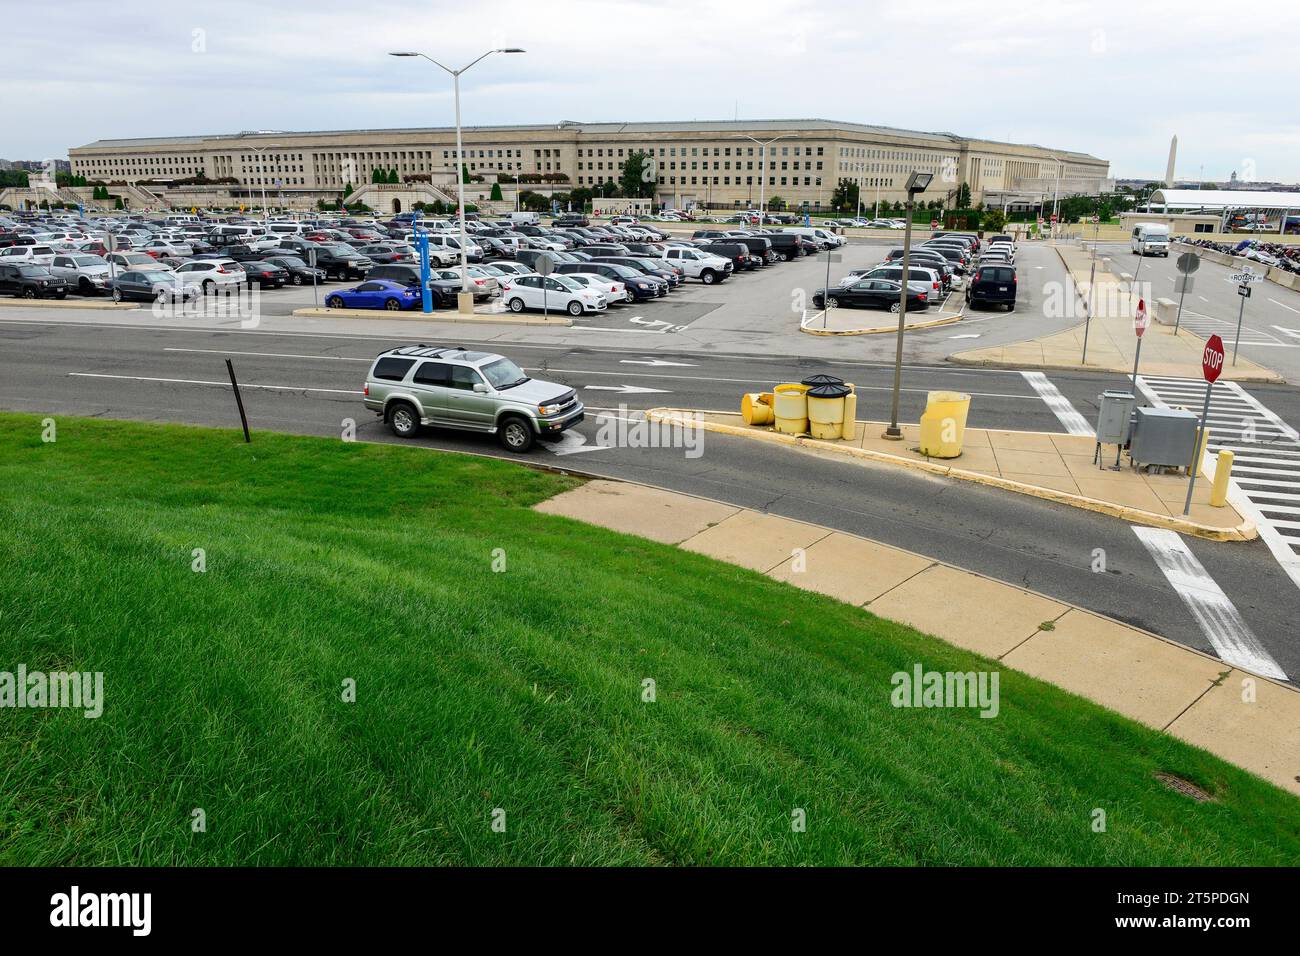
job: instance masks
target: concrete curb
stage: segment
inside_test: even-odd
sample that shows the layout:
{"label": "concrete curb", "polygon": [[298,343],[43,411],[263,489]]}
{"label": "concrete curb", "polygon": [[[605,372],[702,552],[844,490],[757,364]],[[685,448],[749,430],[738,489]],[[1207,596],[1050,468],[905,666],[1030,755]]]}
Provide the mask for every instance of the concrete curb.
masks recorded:
{"label": "concrete curb", "polygon": [[[1258,537],[1257,525],[1249,519],[1229,530],[1057,490],[926,461],[920,461],[847,445],[826,442],[806,436],[794,436],[768,430],[689,419],[709,431],[781,444],[803,450],[836,454],[892,465],[998,488],[1114,517],[1133,523],[1171,530],[1213,541],[1249,541]],[[682,421],[685,415],[712,413],[663,407],[646,410],[647,419],[658,422]]]}
{"label": "concrete curb", "polygon": [[401,311],[350,309],[336,309],[309,307],[295,310],[290,314],[300,317],[323,318],[393,320],[474,324],[489,324],[536,327],[568,327],[574,324],[568,317],[550,319],[523,317],[512,314],[493,315],[475,314],[469,317],[456,312],[426,314],[421,311]]}
{"label": "concrete curb", "polygon": [[[897,325],[864,329],[837,330],[815,329],[807,327],[801,321],[799,330],[806,334],[821,336],[843,336],[897,333]],[[920,330],[939,327],[953,324],[962,320],[965,317],[961,314],[905,326],[904,333]]]}
{"label": "concrete curb", "polygon": [[24,308],[38,308],[96,310],[129,310],[151,305],[147,302],[115,302],[108,298],[102,301],[70,301],[64,300],[15,298],[13,299],[0,299],[0,306],[4,306]]}

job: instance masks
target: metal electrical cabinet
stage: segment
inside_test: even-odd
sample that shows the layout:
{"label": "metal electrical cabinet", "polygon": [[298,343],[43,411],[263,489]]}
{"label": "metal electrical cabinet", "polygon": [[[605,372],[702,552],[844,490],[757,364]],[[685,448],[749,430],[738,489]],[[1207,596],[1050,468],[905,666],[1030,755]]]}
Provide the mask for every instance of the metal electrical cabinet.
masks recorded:
{"label": "metal electrical cabinet", "polygon": [[1150,465],[1185,468],[1189,466],[1195,451],[1199,418],[1190,411],[1164,408],[1138,407],[1135,412],[1129,450],[1131,460],[1136,465]]}
{"label": "metal electrical cabinet", "polygon": [[1136,401],[1135,395],[1126,391],[1108,390],[1098,397],[1100,405],[1096,427],[1096,438],[1099,443],[1122,445],[1128,441],[1132,414]]}

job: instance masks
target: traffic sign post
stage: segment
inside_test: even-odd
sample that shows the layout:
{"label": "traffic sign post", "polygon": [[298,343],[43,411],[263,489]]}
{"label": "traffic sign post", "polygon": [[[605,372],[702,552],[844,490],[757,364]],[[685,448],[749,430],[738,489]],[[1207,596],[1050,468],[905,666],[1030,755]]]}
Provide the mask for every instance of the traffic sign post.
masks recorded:
{"label": "traffic sign post", "polygon": [[1208,339],[1203,352],[1202,362],[1203,376],[1207,382],[1200,430],[1199,428],[1192,461],[1189,467],[1189,485],[1183,515],[1189,514],[1197,474],[1202,462],[1199,460],[1202,454],[1208,422],[1208,416],[1213,385],[1222,371],[1224,360],[1224,345],[1219,335],[1215,334]]}
{"label": "traffic sign post", "polygon": [[1137,389],[1137,380],[1141,349],[1144,334],[1149,324],[1149,318],[1144,300],[1140,298],[1134,318],[1134,327],[1137,338],[1133,376],[1133,382],[1135,394]]}
{"label": "traffic sign post", "polygon": [[1192,289],[1192,281],[1191,276],[1199,269],[1200,261],[1199,257],[1192,253],[1188,252],[1180,255],[1177,260],[1177,267],[1181,274],[1178,285],[1180,295],[1175,325],[1174,334],[1178,335],[1185,294]]}
{"label": "traffic sign post", "polygon": [[1232,361],[1233,366],[1236,365],[1244,314],[1244,307],[1246,300],[1251,294],[1251,283],[1258,280],[1261,276],[1249,270],[1232,276],[1234,280],[1240,282],[1237,291],[1240,298],[1238,322],[1234,342],[1234,349]]}
{"label": "traffic sign post", "polygon": [[554,262],[547,253],[542,253],[538,258],[536,265],[536,271],[542,278],[542,283],[544,314],[544,321],[549,321],[548,301],[547,290],[547,283],[548,277],[554,272]]}

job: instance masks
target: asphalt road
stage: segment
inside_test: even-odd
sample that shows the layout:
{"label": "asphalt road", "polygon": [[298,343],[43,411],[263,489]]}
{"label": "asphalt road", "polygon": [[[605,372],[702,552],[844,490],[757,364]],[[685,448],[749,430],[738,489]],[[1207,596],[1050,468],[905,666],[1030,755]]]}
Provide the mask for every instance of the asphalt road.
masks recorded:
{"label": "asphalt road", "polygon": [[[887,417],[892,370],[881,364],[812,358],[786,359],[639,348],[640,340],[615,348],[538,344],[500,346],[533,374],[579,388],[591,412],[574,437],[557,446],[541,444],[530,457],[540,463],[658,485],[862,534],[1104,613],[1213,654],[1213,646],[1128,524],[1112,518],[969,484],[881,466],[836,461],[708,432],[698,458],[681,448],[596,447],[602,412],[636,422],[638,410],[657,405],[734,409],[740,393],[825,370],[855,382],[864,393],[859,417]],[[396,342],[387,334],[288,333],[264,329],[218,331],[116,326],[31,321],[0,315],[0,408],[234,427],[238,422],[223,363],[230,356],[239,375],[252,429],[340,437],[346,419],[355,419],[359,440],[396,441],[359,400],[362,377],[373,355]],[[1300,676],[1300,643],[1295,630],[1300,593],[1261,543],[1216,544],[1189,538],[1185,541],[1286,674]],[[909,365],[905,370],[901,418],[915,421],[931,388],[957,388],[974,394],[971,425],[1063,432],[1055,415],[1018,372]],[[416,441],[430,448],[503,455],[489,437],[430,431]],[[1054,373],[1050,380],[1089,418],[1085,404],[1110,383],[1103,377]],[[1105,573],[1092,570],[1099,550],[1105,555]]]}

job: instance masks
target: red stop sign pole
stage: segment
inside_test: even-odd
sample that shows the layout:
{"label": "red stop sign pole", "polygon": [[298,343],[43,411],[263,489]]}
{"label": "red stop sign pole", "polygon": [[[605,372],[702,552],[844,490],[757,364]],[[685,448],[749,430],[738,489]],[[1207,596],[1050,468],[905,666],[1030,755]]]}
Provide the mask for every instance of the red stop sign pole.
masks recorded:
{"label": "red stop sign pole", "polygon": [[1197,474],[1201,464],[1201,450],[1204,446],[1208,422],[1208,415],[1213,385],[1221,373],[1225,358],[1224,345],[1219,335],[1215,334],[1210,337],[1205,346],[1202,358],[1202,372],[1207,384],[1201,423],[1190,467],[1189,486],[1183,515],[1189,514]]}

